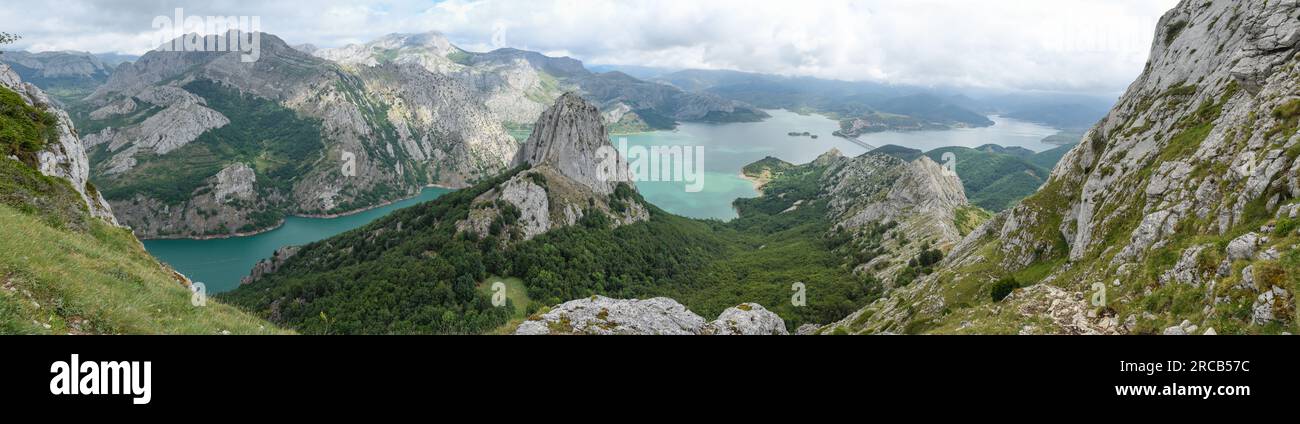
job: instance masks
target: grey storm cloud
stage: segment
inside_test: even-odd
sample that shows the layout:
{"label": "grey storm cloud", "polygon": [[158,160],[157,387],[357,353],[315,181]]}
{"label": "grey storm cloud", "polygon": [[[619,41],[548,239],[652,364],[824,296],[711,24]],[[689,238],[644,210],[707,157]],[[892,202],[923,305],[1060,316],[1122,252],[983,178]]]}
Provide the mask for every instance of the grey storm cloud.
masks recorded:
{"label": "grey storm cloud", "polygon": [[60,2],[7,2],[0,6],[0,31],[17,32],[25,38],[13,47],[32,50],[71,50],[141,54],[153,47],[158,37],[151,24],[155,16],[171,16],[178,7],[188,15],[260,16],[262,30],[277,35],[292,44],[309,43],[324,47],[364,42],[388,33],[439,31],[470,51],[512,47],[576,57],[589,63],[688,68],[719,69],[911,84],[1070,91],[1119,92],[1142,70],[1159,16],[1176,4],[1176,0],[684,0],[387,0],[314,0],[309,2],[212,0],[192,1],[67,0]]}

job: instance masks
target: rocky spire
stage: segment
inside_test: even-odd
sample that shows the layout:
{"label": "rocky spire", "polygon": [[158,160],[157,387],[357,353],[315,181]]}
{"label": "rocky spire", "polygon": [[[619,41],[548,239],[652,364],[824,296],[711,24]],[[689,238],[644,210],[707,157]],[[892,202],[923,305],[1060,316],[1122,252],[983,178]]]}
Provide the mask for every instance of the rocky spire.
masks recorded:
{"label": "rocky spire", "polygon": [[[597,193],[610,194],[619,182],[630,182],[625,172],[613,174],[608,172],[611,168],[601,168],[617,157],[609,141],[609,136],[598,108],[581,98],[578,94],[570,92],[563,95],[539,118],[530,137],[521,148],[515,161],[516,165],[529,165],[533,167],[548,167]],[[625,166],[621,160],[614,166]]]}
{"label": "rocky spire", "polygon": [[535,124],[532,134],[520,149],[513,162],[514,167],[528,165],[529,168],[477,198],[469,217],[458,224],[461,230],[485,234],[490,231],[491,222],[501,215],[497,200],[514,205],[521,215],[514,225],[527,240],[555,228],[573,225],[593,210],[607,215],[614,225],[625,225],[649,219],[649,211],[642,202],[623,162],[611,144],[599,110],[575,93],[566,93],[544,112]]}

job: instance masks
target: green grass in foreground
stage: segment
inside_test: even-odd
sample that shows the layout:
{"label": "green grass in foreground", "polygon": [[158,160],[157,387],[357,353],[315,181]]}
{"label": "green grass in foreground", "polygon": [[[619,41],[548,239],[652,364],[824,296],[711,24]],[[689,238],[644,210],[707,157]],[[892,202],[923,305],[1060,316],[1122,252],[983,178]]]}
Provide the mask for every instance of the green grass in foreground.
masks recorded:
{"label": "green grass in foreground", "polygon": [[528,297],[527,289],[522,279],[514,277],[503,277],[492,276],[479,284],[477,288],[480,292],[489,297],[493,296],[493,284],[500,282],[505,284],[505,291],[509,304],[513,308],[514,312],[507,323],[486,334],[513,334],[514,330],[527,318],[529,310],[532,306],[532,300]]}
{"label": "green grass in foreground", "polygon": [[53,229],[38,219],[0,204],[0,334],[218,334],[225,330],[235,334],[283,334],[287,332],[265,321],[209,298],[203,307],[192,306],[190,290],[180,284],[174,276],[147,253],[129,231],[94,220],[86,233]]}

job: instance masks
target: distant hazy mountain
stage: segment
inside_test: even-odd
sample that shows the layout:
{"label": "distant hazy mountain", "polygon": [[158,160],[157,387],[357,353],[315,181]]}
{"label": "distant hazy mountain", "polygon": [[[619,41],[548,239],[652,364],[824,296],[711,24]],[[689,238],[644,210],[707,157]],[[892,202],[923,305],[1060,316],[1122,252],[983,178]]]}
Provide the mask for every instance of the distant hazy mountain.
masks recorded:
{"label": "distant hazy mountain", "polygon": [[376,66],[387,63],[415,63],[432,72],[447,75],[462,81],[479,92],[490,109],[506,123],[523,127],[530,126],[547,106],[565,92],[576,91],[598,106],[615,132],[673,128],[678,121],[724,122],[761,120],[767,116],[764,112],[746,104],[705,93],[692,93],[665,85],[644,81],[618,71],[595,73],[587,69],[580,61],[566,57],[551,57],[535,52],[507,48],[484,53],[469,52],[454,45],[438,32],[416,34],[392,34],[365,44],[318,50],[313,54],[349,66]]}
{"label": "distant hazy mountain", "polygon": [[678,71],[678,69],[672,68],[668,68],[628,65],[587,65],[587,68],[593,72],[599,73],[614,72],[621,72],[639,79],[647,80],[651,80],[657,77]]}
{"label": "distant hazy mountain", "polygon": [[819,112],[841,120],[841,136],[854,137],[867,132],[916,130],[990,126],[994,123],[975,110],[977,103],[967,98],[952,96],[920,88],[873,83],[830,80],[806,77],[790,77],[723,70],[686,70],[661,76],[655,79],[686,90],[713,94],[726,98],[746,102],[767,109],[785,109],[804,112]]}
{"label": "distant hazy mountain", "polygon": [[34,84],[63,104],[73,102],[93,92],[95,88],[106,81],[122,58],[114,56],[107,62],[99,55],[84,52],[66,51],[31,53],[23,51],[10,51],[0,55],[0,61],[9,65],[24,81]]}
{"label": "distant hazy mountain", "polygon": [[110,67],[115,68],[123,63],[133,62],[139,59],[138,55],[123,54],[117,53],[97,53],[93,55],[98,58]]}
{"label": "distant hazy mountain", "polygon": [[1103,118],[1116,101],[1111,97],[1062,94],[1024,93],[1022,94],[1003,94],[981,98],[979,102],[989,107],[989,112],[1011,118],[1043,124],[1057,128],[1079,130],[1090,127]]}
{"label": "distant hazy mountain", "polygon": [[858,118],[863,122],[844,122],[845,133],[851,135],[872,131],[944,128],[954,126],[983,126],[992,125],[985,115],[998,115],[1060,128],[1075,129],[1088,127],[1105,115],[1115,100],[1104,96],[1050,93],[1011,93],[980,89],[932,88],[864,82],[841,81],[806,77],[793,77],[725,70],[685,70],[657,76],[653,79],[690,91],[705,92],[753,104],[762,108],[777,108],[824,113],[843,120]]}

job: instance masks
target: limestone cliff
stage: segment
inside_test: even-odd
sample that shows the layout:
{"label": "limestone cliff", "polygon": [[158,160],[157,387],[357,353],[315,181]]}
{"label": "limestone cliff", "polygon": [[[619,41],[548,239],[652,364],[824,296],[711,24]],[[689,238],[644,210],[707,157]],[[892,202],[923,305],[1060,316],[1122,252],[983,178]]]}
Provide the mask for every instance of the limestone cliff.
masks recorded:
{"label": "limestone cliff", "polygon": [[[1038,193],[995,218],[967,237],[944,263],[940,272],[859,312],[834,326],[851,332],[1186,333],[1188,328],[1217,329],[1217,333],[1272,333],[1296,331],[1294,295],[1300,280],[1300,251],[1296,251],[1296,206],[1300,193],[1300,138],[1295,134],[1300,113],[1300,72],[1295,63],[1300,40],[1300,4],[1295,1],[1246,2],[1185,0],[1160,20],[1146,69],[1115,106],[1056,167],[1048,183]],[[1060,320],[1043,318],[1070,315],[1063,302],[1047,302],[1054,307],[1012,309],[997,299],[1013,287],[1027,287],[1006,299],[1042,296],[1088,300],[1080,319]]]}
{"label": "limestone cliff", "polygon": [[16,93],[29,105],[42,109],[53,115],[56,121],[56,138],[47,143],[43,149],[36,153],[38,171],[47,176],[66,179],[84,202],[90,215],[117,224],[109,203],[105,201],[96,188],[89,181],[89,173],[90,167],[83,144],[66,112],[55,106],[42,90],[31,84],[24,82],[8,65],[0,64],[0,86]]}

